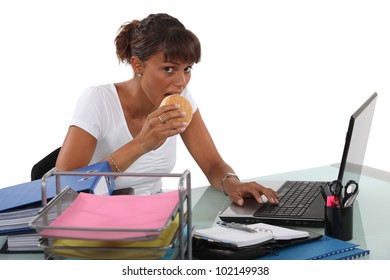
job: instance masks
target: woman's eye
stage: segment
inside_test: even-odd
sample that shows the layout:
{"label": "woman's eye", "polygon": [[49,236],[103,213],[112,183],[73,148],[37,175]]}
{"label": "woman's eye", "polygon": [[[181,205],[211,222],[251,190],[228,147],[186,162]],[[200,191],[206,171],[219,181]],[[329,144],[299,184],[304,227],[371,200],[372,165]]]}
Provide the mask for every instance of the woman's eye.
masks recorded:
{"label": "woman's eye", "polygon": [[185,68],[185,72],[188,73],[190,73],[192,70],[192,66],[189,66]]}
{"label": "woman's eye", "polygon": [[164,67],[164,71],[166,71],[168,73],[172,73],[173,71],[173,67]]}

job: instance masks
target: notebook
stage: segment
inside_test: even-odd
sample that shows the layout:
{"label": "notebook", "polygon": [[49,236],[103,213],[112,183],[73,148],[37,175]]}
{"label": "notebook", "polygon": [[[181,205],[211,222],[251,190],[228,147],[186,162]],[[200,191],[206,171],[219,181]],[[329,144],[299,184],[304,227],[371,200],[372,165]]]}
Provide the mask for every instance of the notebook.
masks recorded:
{"label": "notebook", "polygon": [[[250,198],[245,200],[245,205],[242,207],[232,203],[224,210],[219,215],[220,219],[226,222],[233,222],[250,224],[259,222],[284,226],[293,226],[324,227],[324,200],[319,190],[321,185],[325,185],[329,182],[311,181],[270,181],[260,183],[277,191],[279,195],[280,201],[279,205],[273,205],[266,203],[259,205],[255,200]],[[351,115],[346,136],[345,143],[337,179],[342,181],[344,185],[351,179],[358,183],[361,173],[367,144],[377,98],[377,93],[373,93],[355,112]],[[291,198],[287,198],[291,194]]]}
{"label": "notebook", "polygon": [[264,243],[265,242],[273,239],[276,240],[288,240],[301,238],[305,238],[309,236],[308,232],[281,227],[260,223],[252,224],[245,227],[243,227],[252,231],[248,231],[240,229],[241,225],[237,228],[217,225],[209,228],[199,229],[194,229],[194,236],[207,239],[210,241],[224,243],[236,247],[241,247]]}
{"label": "notebook", "polygon": [[225,243],[210,241],[208,239],[198,238],[195,234],[192,239],[192,249],[193,255],[196,259],[217,260],[223,260],[227,259],[232,260],[250,260],[257,259],[266,255],[278,253],[283,248],[294,247],[298,247],[302,244],[309,243],[318,239],[322,239],[323,235],[315,232],[307,231],[308,236],[307,237],[284,240],[279,240],[273,239],[260,244],[258,244],[240,247],[227,246]]}

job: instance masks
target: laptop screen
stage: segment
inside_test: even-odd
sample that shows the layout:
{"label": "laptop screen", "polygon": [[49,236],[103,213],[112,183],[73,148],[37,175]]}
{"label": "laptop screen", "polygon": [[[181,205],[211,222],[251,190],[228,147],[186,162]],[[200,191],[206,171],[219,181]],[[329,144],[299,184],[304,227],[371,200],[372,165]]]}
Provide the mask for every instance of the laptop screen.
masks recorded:
{"label": "laptop screen", "polygon": [[354,180],[355,182],[359,182],[360,176],[363,166],[364,159],[374,112],[377,98],[377,94],[373,93],[370,97],[351,117],[346,137],[346,140],[341,163],[339,173],[338,179],[342,181],[344,186],[349,180]]}

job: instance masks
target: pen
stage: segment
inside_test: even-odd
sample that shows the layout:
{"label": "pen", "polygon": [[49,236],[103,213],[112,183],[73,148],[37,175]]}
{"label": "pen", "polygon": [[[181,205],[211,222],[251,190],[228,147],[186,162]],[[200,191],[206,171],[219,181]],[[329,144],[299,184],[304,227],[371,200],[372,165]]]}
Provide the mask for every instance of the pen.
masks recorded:
{"label": "pen", "polygon": [[251,228],[249,228],[245,226],[235,223],[227,223],[222,221],[218,221],[217,224],[223,227],[225,227],[239,230],[253,233],[257,232],[257,231]]}

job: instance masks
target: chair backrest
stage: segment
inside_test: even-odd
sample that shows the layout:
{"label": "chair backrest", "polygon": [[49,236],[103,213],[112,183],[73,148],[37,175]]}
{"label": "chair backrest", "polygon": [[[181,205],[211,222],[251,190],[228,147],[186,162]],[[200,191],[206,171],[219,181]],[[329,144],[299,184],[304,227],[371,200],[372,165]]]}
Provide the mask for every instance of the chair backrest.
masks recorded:
{"label": "chair backrest", "polygon": [[54,167],[55,167],[56,161],[61,147],[60,147],[55,150],[46,156],[38,162],[32,167],[31,174],[31,178],[32,182],[34,180],[41,179],[45,173],[46,173]]}

